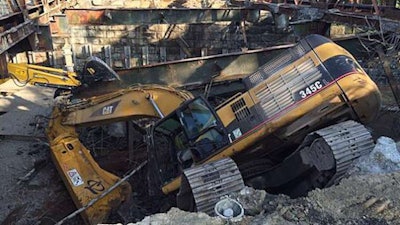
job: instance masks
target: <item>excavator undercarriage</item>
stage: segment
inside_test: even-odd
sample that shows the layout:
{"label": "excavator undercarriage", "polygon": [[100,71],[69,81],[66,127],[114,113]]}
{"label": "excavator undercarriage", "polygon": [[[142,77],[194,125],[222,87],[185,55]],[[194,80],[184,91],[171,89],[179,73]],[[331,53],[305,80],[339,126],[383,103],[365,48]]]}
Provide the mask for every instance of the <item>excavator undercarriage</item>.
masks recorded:
{"label": "excavator undercarriage", "polygon": [[[294,197],[303,195],[310,190],[317,188],[321,188],[335,184],[343,177],[354,160],[371,151],[374,147],[374,143],[370,132],[362,125],[354,121],[349,120],[318,130],[307,135],[303,142],[292,155],[286,158],[284,163],[268,168],[260,166],[248,167],[241,171],[250,185],[257,187],[255,188],[265,189],[272,193],[284,193]],[[286,171],[294,171],[289,173]]]}
{"label": "excavator undercarriage", "polygon": [[229,158],[226,158],[188,169],[183,171],[182,182],[180,190],[177,196],[177,203],[180,208],[190,211],[200,211],[205,212],[210,215],[214,215],[214,206],[221,198],[230,194],[241,190],[245,184],[258,189],[264,189],[271,193],[284,193],[294,197],[302,196],[309,191],[318,188],[323,188],[338,183],[345,173],[349,168],[354,160],[371,151],[374,146],[374,142],[370,133],[364,126],[354,121],[344,121],[344,122],[321,129],[309,134],[301,145],[288,157],[281,163],[275,166],[268,166],[264,164],[253,164],[244,168],[238,168],[235,162]]}

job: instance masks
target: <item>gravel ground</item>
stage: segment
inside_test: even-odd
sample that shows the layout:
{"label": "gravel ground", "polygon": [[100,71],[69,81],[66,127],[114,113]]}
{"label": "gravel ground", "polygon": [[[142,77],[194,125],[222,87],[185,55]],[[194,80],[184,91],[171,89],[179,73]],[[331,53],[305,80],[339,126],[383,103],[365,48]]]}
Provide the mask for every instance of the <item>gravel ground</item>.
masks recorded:
{"label": "gravel ground", "polygon": [[20,225],[35,224],[54,224],[57,220],[63,217],[57,218],[57,214],[61,216],[74,210],[73,204],[53,164],[50,159],[49,148],[47,144],[43,139],[45,135],[44,131],[47,126],[47,119],[52,109],[54,89],[27,85],[22,88],[14,85],[13,81],[8,81],[0,86],[0,125],[0,221],[1,225],[16,224]]}
{"label": "gravel ground", "polygon": [[[307,197],[292,199],[283,195],[269,195],[263,191],[247,188],[248,195],[247,200],[251,202],[257,201],[262,203],[261,205],[245,208],[245,212],[252,210],[261,211],[257,216],[245,216],[238,222],[229,222],[217,217],[210,217],[203,213],[189,213],[173,208],[166,213],[162,213],[149,216],[137,223],[131,223],[128,225],[162,225],[206,224],[215,225],[231,224],[246,225],[257,225],[261,224],[276,225],[307,225],[311,224],[316,225],[329,225],[333,224],[342,225],[382,225],[391,224],[395,225],[400,224],[400,198],[398,194],[400,179],[400,172],[393,172],[393,173],[361,175],[354,175],[344,180],[338,185],[321,190],[320,189],[310,192]],[[262,199],[258,198],[260,196],[266,196]],[[244,205],[248,202],[244,201]]]}

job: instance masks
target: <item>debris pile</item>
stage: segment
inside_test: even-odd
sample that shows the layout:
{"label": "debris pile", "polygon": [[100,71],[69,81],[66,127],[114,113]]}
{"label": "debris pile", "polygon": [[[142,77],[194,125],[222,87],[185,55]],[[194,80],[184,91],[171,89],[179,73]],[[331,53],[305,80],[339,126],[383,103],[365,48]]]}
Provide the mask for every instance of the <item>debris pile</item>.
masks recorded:
{"label": "debris pile", "polygon": [[400,171],[400,153],[397,148],[394,140],[388,137],[382,137],[378,138],[375,147],[371,153],[362,157],[358,159],[358,161],[355,165],[353,170],[349,173],[369,174],[390,173],[388,172]]}
{"label": "debris pile", "polygon": [[[294,224],[397,224],[400,219],[398,212],[400,208],[400,200],[397,194],[400,183],[400,154],[393,139],[386,137],[380,137],[375,148],[370,154],[360,158],[347,178],[342,180],[338,185],[321,190],[317,189],[309,193],[308,196],[292,199],[284,195],[271,195],[262,190],[255,190],[247,186],[238,193],[234,193],[231,197],[241,203],[245,211],[244,219],[233,224],[266,224],[271,225]],[[152,215],[137,223],[130,223],[130,225],[155,224],[175,224],[179,225],[188,224],[227,224],[222,218],[208,216],[203,213],[192,213],[173,208],[166,213]]]}

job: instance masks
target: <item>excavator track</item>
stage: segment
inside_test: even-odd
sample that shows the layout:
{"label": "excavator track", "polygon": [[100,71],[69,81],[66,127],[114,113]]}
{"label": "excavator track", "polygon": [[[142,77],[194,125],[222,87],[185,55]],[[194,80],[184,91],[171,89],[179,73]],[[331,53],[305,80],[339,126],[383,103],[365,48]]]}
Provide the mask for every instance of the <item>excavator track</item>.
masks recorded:
{"label": "excavator track", "polygon": [[264,168],[260,165],[256,163],[252,166],[242,167],[242,174],[245,178],[248,185],[265,189],[273,193],[284,193],[294,197],[305,195],[309,191],[316,188],[323,188],[336,184],[343,178],[353,162],[361,156],[366,154],[372,150],[374,146],[374,142],[370,133],[364,126],[354,121],[345,121],[313,132],[307,135],[302,143],[295,152],[278,165],[272,167],[266,163]]}
{"label": "excavator track", "polygon": [[[186,203],[191,200],[187,198],[192,196],[195,204],[191,209],[183,207],[186,210],[194,210],[204,212],[210,215],[214,215],[214,206],[221,198],[230,194],[231,193],[239,191],[244,187],[244,182],[235,162],[229,158],[225,158],[218,161],[208,163],[185,170],[183,174],[181,190],[178,194],[178,208],[180,202]],[[192,195],[184,195],[183,192],[191,192]]]}
{"label": "excavator track", "polygon": [[316,131],[315,133],[322,137],[330,148],[335,159],[336,164],[335,169],[335,173],[329,181],[326,186],[330,186],[337,183],[346,173],[351,166],[352,163],[361,156],[366,154],[373,150],[375,145],[370,132],[366,128],[365,126],[354,121],[347,121]]}
{"label": "excavator track", "polygon": [[344,176],[355,160],[371,151],[374,147],[374,142],[370,133],[363,125],[354,121],[346,121],[315,131],[307,136],[300,147],[300,154],[303,161],[313,165],[316,170],[303,182],[303,191],[306,192],[317,187],[319,188],[328,187],[338,183]]}

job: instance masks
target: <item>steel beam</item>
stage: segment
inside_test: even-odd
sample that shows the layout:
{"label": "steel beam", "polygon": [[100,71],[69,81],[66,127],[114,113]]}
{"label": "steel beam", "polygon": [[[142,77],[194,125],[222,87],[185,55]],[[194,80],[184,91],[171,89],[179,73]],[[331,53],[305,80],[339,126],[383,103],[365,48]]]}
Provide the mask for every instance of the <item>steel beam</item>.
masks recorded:
{"label": "steel beam", "polygon": [[135,25],[158,24],[180,24],[211,23],[219,21],[225,21],[229,22],[234,21],[241,21],[244,19],[250,21],[258,21],[259,10],[255,9],[236,8],[216,9],[184,9],[180,8],[162,9],[114,9],[116,8],[108,9],[104,8],[86,9],[78,8],[80,9],[66,9],[65,12],[70,25]]}
{"label": "steel beam", "polygon": [[384,33],[389,32],[393,32],[398,33],[400,30],[400,25],[399,21],[384,18],[379,16],[373,15],[357,15],[353,13],[348,12],[330,12],[326,12],[322,20],[329,23],[334,23],[332,22],[350,25],[356,25],[375,29]]}
{"label": "steel beam", "polygon": [[[387,13],[381,13],[381,17],[361,10],[371,10],[375,5],[347,5],[338,4],[334,10],[332,7],[333,5],[324,4],[319,7],[315,7],[318,5],[308,5],[282,4],[258,2],[250,5],[244,8],[252,9],[267,10],[271,12],[275,15],[279,15],[284,14],[292,16],[295,18],[300,18],[298,22],[317,21],[321,21],[329,23],[337,23],[362,26],[367,27],[372,27],[383,32],[399,32],[400,28],[400,23],[397,21],[389,18],[397,18],[400,13],[400,9],[397,9],[379,6],[379,10],[375,6],[375,10],[385,11]],[[360,10],[362,12],[350,12],[340,9],[344,7],[347,9],[350,7]],[[297,22],[293,20],[292,22]]]}
{"label": "steel beam", "polygon": [[[129,69],[115,70],[127,87],[133,84],[151,84],[153,83],[178,87],[182,87],[190,91],[196,95],[203,94],[207,84],[213,83],[212,87],[211,96],[224,96],[244,89],[241,79],[257,70],[257,68],[266,63],[284,50],[296,45],[294,44],[287,44],[256,50],[202,57],[186,59],[132,68]],[[336,43],[342,46],[354,45],[354,42],[359,43],[357,38],[337,40]],[[354,54],[358,54],[353,50],[349,49]]]}
{"label": "steel beam", "polygon": [[127,84],[137,84],[135,83],[149,84],[153,83],[177,86],[182,86],[207,84],[212,79],[217,82],[219,81],[232,80],[238,79],[255,71],[260,66],[264,64],[285,49],[293,46],[295,44],[288,44],[244,52],[233,53],[187,59],[151,65],[116,71],[123,81]]}

